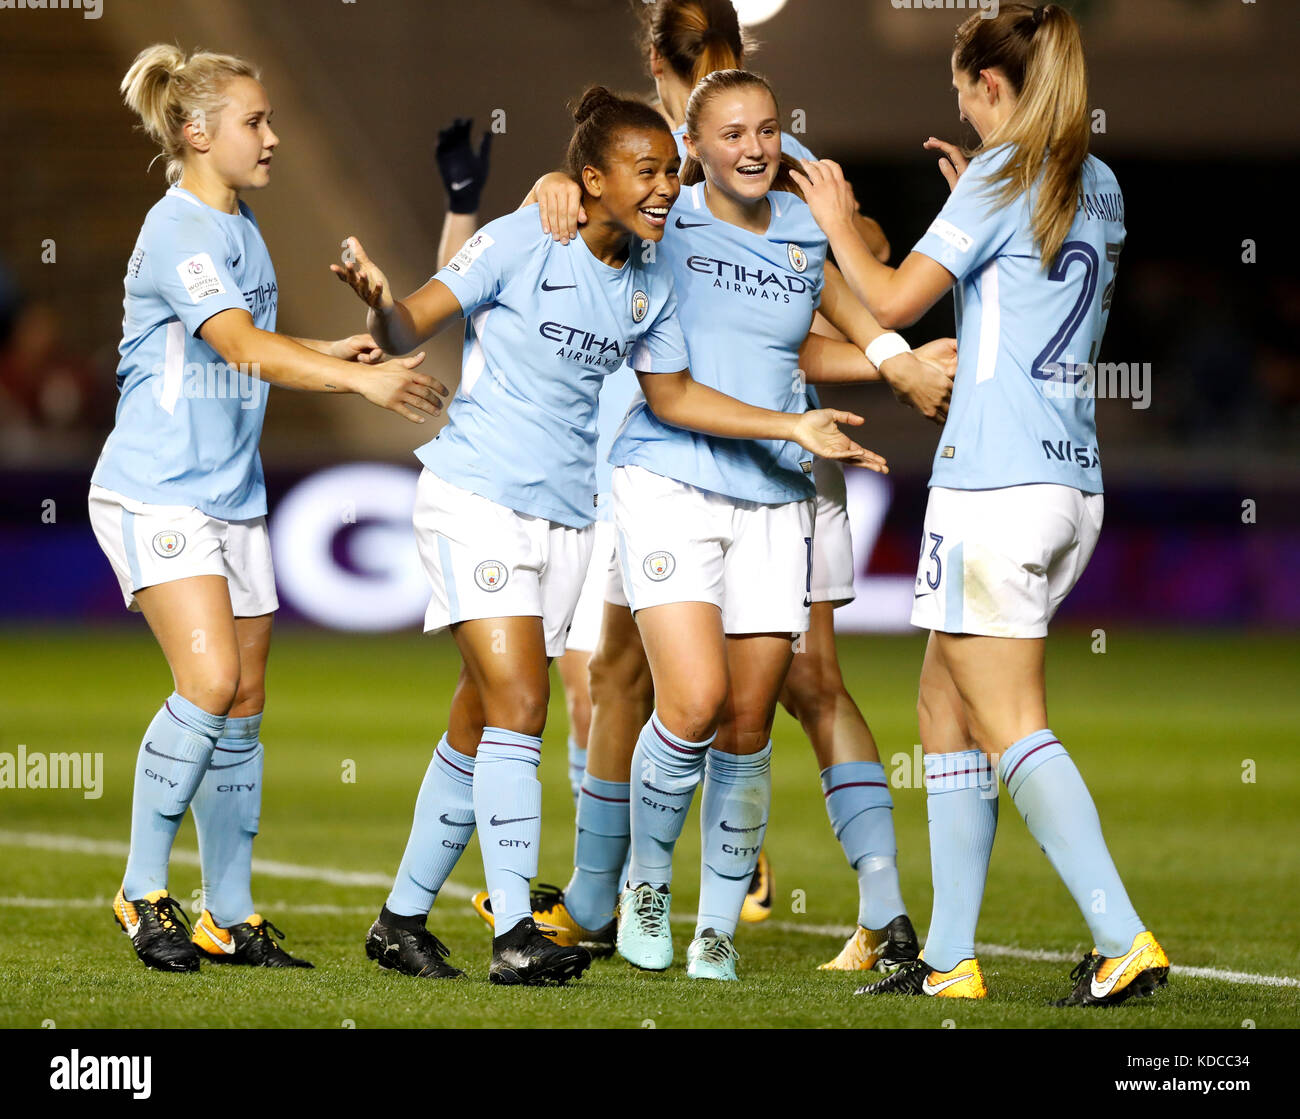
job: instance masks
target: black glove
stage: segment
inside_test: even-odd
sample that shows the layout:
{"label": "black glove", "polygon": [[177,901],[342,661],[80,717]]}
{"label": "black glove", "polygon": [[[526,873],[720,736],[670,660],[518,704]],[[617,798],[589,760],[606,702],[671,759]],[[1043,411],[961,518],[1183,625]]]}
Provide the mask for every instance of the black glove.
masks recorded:
{"label": "black glove", "polygon": [[456,118],[450,126],[439,131],[436,149],[436,160],[448,194],[448,204],[451,212],[460,214],[473,213],[478,210],[481,192],[486,183],[488,173],[491,133],[486,131],[476,155],[471,144],[472,118]]}

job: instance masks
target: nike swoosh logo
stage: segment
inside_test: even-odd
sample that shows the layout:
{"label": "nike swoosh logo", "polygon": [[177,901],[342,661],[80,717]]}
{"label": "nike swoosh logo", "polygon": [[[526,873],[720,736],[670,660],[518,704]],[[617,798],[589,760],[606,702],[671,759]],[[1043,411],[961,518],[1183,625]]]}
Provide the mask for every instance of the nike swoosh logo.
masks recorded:
{"label": "nike swoosh logo", "polygon": [[460,190],[474,182],[472,178],[449,184],[452,191]]}
{"label": "nike swoosh logo", "polygon": [[1104,983],[1099,984],[1094,975],[1090,982],[1091,993],[1094,997],[1101,998],[1110,994],[1122,974],[1131,961],[1147,949],[1145,945],[1133,951],[1118,964]]}
{"label": "nike swoosh logo", "polygon": [[489,821],[490,825],[495,826],[502,826],[508,824],[519,822],[523,822],[538,819],[537,816],[514,818],[504,819],[497,819],[494,814]]}
{"label": "nike swoosh logo", "polygon": [[440,822],[446,825],[456,827],[472,827],[476,824],[474,819],[464,822],[456,821],[449,819],[445,813],[440,816]]}
{"label": "nike swoosh logo", "polygon": [[759,825],[751,827],[731,827],[724,821],[720,821],[719,827],[725,831],[735,833],[740,833],[760,830],[766,825],[766,821]]}
{"label": "nike swoosh logo", "polygon": [[552,291],[577,288],[577,284],[561,285],[551,285],[544,279],[541,285],[541,290],[549,292]]}
{"label": "nike swoosh logo", "polygon": [[681,217],[678,217],[675,223],[677,228],[683,229],[707,226],[712,223],[705,222],[695,223],[694,222],[688,223],[683,221]]}
{"label": "nike swoosh logo", "polygon": [[238,762],[223,765],[209,764],[209,770],[222,770],[239,767],[256,759],[250,758],[246,758]]}
{"label": "nike swoosh logo", "polygon": [[643,781],[641,786],[644,788],[664,796],[678,796],[682,794],[660,789]]}
{"label": "nike swoosh logo", "polygon": [[931,984],[928,978],[923,982],[923,990],[926,995],[934,996],[939,994],[941,991],[954,984],[973,977],[974,972],[962,974],[937,983]]}
{"label": "nike swoosh logo", "polygon": [[181,762],[187,764],[194,764],[193,760],[167,755],[153,749],[150,742],[146,742],[144,748],[146,752],[170,760]]}
{"label": "nike swoosh logo", "polygon": [[229,943],[225,942],[208,927],[204,926],[204,931],[208,940],[216,944],[225,955],[233,955],[237,949],[232,937]]}
{"label": "nike swoosh logo", "polygon": [[118,911],[124,926],[129,937],[133,939],[140,927],[142,921],[138,920],[132,923],[126,916],[125,911]]}
{"label": "nike swoosh logo", "polygon": [[928,591],[926,592],[918,593],[914,594],[914,600],[923,597],[927,596],[933,592]]}

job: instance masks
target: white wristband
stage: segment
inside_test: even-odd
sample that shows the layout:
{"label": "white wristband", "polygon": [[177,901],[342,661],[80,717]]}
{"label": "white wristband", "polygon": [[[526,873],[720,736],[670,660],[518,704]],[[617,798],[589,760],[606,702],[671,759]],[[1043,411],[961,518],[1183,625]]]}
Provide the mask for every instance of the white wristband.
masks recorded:
{"label": "white wristband", "polygon": [[901,354],[911,352],[911,348],[900,334],[891,331],[887,331],[878,336],[865,348],[865,356],[878,370],[883,363],[891,358]]}

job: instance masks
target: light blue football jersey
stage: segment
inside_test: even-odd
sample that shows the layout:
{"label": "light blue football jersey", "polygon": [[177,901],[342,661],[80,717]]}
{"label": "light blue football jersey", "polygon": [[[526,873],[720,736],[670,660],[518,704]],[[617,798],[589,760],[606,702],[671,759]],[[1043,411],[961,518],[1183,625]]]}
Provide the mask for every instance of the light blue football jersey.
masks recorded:
{"label": "light blue football jersey", "polygon": [[[760,235],[716,219],[705,205],[704,183],[683,189],[658,249],[658,257],[672,266],[693,379],[754,406],[788,412],[806,411],[806,396],[798,370],[798,350],[806,338],[821,294],[827,242],[806,204],[792,194],[773,191],[767,195],[772,213],[768,230]],[[609,456],[614,465],[635,465],[702,489],[753,502],[782,503],[814,496],[813,456],[791,441],[730,439],[705,435],[662,423],[641,400],[635,402]]]}
{"label": "light blue football jersey", "polygon": [[[597,424],[598,436],[597,459],[597,491],[601,496],[599,512],[600,519],[609,519],[612,515],[610,503],[606,498],[610,491],[612,471],[608,456],[616,437],[631,406],[640,396],[639,386],[633,371],[626,366],[607,379],[600,398]],[[797,158],[815,159],[811,152],[790,134],[782,133],[782,151]],[[686,156],[683,140],[685,124],[672,132],[680,157],[684,160]],[[813,387],[807,385],[807,405],[814,408],[819,406]]]}
{"label": "light blue football jersey", "polygon": [[448,411],[448,423],[439,436],[415,451],[422,463],[441,478],[512,509],[574,527],[589,525],[596,515],[596,406],[603,382],[627,361],[637,370],[662,374],[687,369],[687,352],[678,319],[671,269],[662,259],[645,261],[636,243],[621,269],[597,260],[580,235],[564,246],[542,231],[536,204],[484,225],[435,277],[453,291],[466,317],[461,382]]}
{"label": "light blue football jersey", "polygon": [[278,294],[273,265],[250,208],[240,201],[238,215],[220,212],[178,187],[172,187],[149,211],[132,252],[125,277],[124,317],[116,384],[120,393],[115,425],[104,446],[92,478],[92,483],[148,503],[191,506],[226,521],[264,516],[267,508],[262,467],[258,451],[269,386],[250,372],[230,366],[197,333],[204,322],[221,311],[237,308],[249,311],[257,328],[275,331]]}
{"label": "light blue football jersey", "polygon": [[1108,317],[1120,252],[1125,239],[1123,198],[1117,180],[1107,165],[1090,155],[1083,168],[1083,195],[1065,243],[1051,270],[1044,270],[1033,238],[1032,215],[1036,187],[1008,207],[997,207],[988,190],[988,176],[1010,156],[1010,146],[1001,146],[974,158],[939,215],[914,248],[947,268],[957,279],[955,297],[959,360],[948,418],[936,451],[930,485],[958,489],[985,489],[1035,483],[1061,483],[1089,493],[1103,492],[1090,378]]}

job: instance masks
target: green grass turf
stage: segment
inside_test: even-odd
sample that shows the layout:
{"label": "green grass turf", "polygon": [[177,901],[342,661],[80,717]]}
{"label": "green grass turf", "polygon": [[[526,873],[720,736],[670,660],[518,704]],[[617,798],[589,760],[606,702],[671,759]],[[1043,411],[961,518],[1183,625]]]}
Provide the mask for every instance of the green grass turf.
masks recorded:
{"label": "green grass turf", "polygon": [[[362,938],[386,891],[256,874],[258,907],[289,932],[288,947],[317,963],[312,972],[276,973],[207,967],[196,977],[146,973],[113,923],[106,903],[120,881],[121,858],[0,846],[0,1026],[81,1026],[500,1026],[939,1026],[1103,1027],[1294,1026],[1300,1018],[1300,990],[1177,976],[1155,998],[1108,1012],[1053,1010],[1046,1002],[1066,992],[1069,963],[984,956],[992,996],[983,1002],[850,998],[857,977],[814,970],[840,947],[838,938],[814,928],[854,922],[857,885],[829,831],[811,752],[795,724],[782,712],[775,731],[774,802],[767,842],[776,873],[774,919],[739,931],[740,985],[692,984],[681,967],[690,927],[677,924],[678,967],[655,977],[606,960],[568,989],[497,989],[486,982],[490,935],[464,901],[444,895],[429,923],[468,971],[467,982],[420,981],[380,972],[361,953]],[[1093,654],[1088,633],[1061,631],[1048,644],[1052,725],[1079,763],[1098,804],[1108,840],[1135,904],[1178,964],[1300,977],[1300,859],[1294,826],[1300,779],[1293,729],[1300,724],[1300,650],[1284,636],[1149,633],[1111,629],[1106,655]],[[349,637],[285,628],[273,647],[266,723],[267,786],[257,858],[388,875],[396,869],[431,746],[443,730],[457,663],[450,641],[413,636]],[[165,664],[141,624],[112,630],[0,634],[0,751],[103,751],[104,795],[91,801],[75,790],[0,790],[0,829],[126,842],[134,761],[141,733],[170,685]],[[1076,955],[1087,945],[1086,926],[1005,796],[978,938],[985,943]],[[914,693],[923,640],[909,637],[841,639],[845,675],[888,759],[915,743]],[[564,884],[570,871],[572,811],[566,780],[564,710],[557,683],[542,772],[546,801],[540,878]],[[902,888],[919,928],[929,918],[930,892],[924,794],[914,787],[894,790]],[[679,912],[694,910],[698,880],[698,827],[690,822],[679,847],[674,899]],[[452,880],[464,888],[482,882],[477,846],[472,843]],[[172,892],[187,899],[199,884],[196,866],[173,867]],[[106,901],[98,906],[16,907],[15,897]],[[192,824],[185,822],[177,849],[194,849]],[[342,781],[346,761],[355,761],[356,782]],[[1246,759],[1254,760],[1254,783],[1241,780]],[[340,907],[345,912],[311,913],[302,906]]]}

